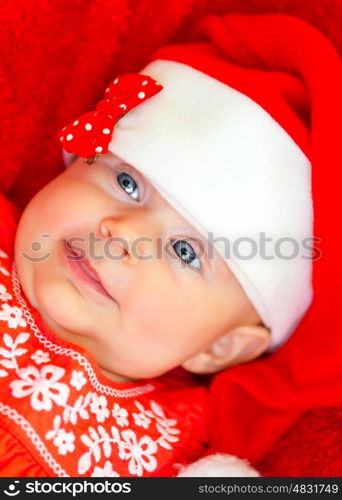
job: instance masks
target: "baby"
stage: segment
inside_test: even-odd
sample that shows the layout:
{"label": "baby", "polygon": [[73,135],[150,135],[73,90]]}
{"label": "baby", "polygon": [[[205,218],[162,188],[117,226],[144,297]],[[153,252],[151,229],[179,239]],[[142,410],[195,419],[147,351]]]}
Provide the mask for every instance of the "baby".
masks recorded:
{"label": "baby", "polygon": [[[64,172],[39,192],[27,206],[20,221],[16,241],[16,262],[21,284],[30,303],[39,311],[47,326],[61,338],[81,346],[93,354],[102,372],[114,382],[125,382],[158,376],[180,365],[196,373],[212,373],[235,363],[252,359],[264,351],[269,342],[268,330],[260,324],[261,320],[239,283],[216,251],[210,259],[204,252],[205,242],[200,234],[166,202],[148,180],[132,166],[108,152],[97,160],[93,167],[88,166],[79,158]],[[38,252],[41,259],[38,263],[28,256],[31,243],[41,240],[41,235],[49,235],[44,242],[44,252]],[[67,244],[78,249],[79,259],[74,257]]]}
{"label": "baby", "polygon": [[[76,155],[70,165],[32,199],[23,212],[16,233],[13,268],[8,252],[1,253],[0,325],[3,386],[1,392],[1,428],[11,433],[1,437],[1,475],[116,476],[176,475],[179,465],[191,463],[211,449],[206,429],[206,390],[191,374],[212,374],[270,353],[285,343],[308,308],[312,299],[309,239],[312,232],[312,207],[310,191],[310,162],[283,123],[281,113],[295,115],[281,93],[269,100],[274,83],[269,76],[240,67],[227,60],[211,42],[165,47],[156,52],[141,73],[120,75],[111,82],[95,109],[75,119],[59,133],[63,149]],[[259,475],[243,459],[229,475]],[[261,245],[272,240],[271,253]],[[14,443],[23,453],[12,452]]]}

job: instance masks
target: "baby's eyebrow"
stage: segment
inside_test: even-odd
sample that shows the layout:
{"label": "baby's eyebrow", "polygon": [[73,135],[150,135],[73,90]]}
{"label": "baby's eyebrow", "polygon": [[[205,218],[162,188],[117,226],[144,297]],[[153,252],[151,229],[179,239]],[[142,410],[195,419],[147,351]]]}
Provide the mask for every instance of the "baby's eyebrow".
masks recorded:
{"label": "baby's eyebrow", "polygon": [[113,154],[114,153],[110,153],[110,157],[109,161],[111,166],[122,166],[124,170],[124,167],[129,167],[127,168],[131,169],[141,176],[144,180],[147,179],[144,174],[144,173],[139,170],[128,162],[124,160],[118,156]]}
{"label": "baby's eyebrow", "polygon": [[115,154],[111,152],[107,152],[106,154],[101,157],[107,159],[108,159],[111,164],[120,164],[127,165],[133,168],[135,167],[131,165],[126,161],[120,157]]}

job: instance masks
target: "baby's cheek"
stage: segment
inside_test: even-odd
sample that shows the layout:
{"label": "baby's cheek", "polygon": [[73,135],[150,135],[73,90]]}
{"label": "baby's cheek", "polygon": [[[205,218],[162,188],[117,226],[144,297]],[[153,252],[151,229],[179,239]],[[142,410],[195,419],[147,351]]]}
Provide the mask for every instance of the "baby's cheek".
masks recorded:
{"label": "baby's cheek", "polygon": [[129,330],[139,334],[142,337],[146,338],[155,336],[155,333],[163,329],[167,312],[164,305],[159,303],[156,304],[153,297],[147,293],[136,295],[134,300],[130,300],[128,304],[124,304],[125,310],[123,311],[125,323]]}
{"label": "baby's cheek", "polygon": [[212,326],[212,302],[199,282],[193,283],[181,284],[168,280],[166,276],[160,278],[157,283],[152,282],[152,278],[145,276],[140,285],[136,284],[121,305],[121,318],[129,337],[143,339],[147,342],[160,343],[166,343],[178,349],[180,343],[197,344],[198,340],[203,343],[203,337],[211,334]]}

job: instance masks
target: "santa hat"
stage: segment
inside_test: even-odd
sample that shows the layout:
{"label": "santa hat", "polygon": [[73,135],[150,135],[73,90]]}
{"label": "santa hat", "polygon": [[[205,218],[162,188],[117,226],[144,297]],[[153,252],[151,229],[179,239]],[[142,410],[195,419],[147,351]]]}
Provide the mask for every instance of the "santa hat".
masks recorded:
{"label": "santa hat", "polygon": [[[138,106],[135,100],[130,112],[121,119],[110,138],[109,150],[142,171],[168,201],[204,235],[211,231],[214,237],[225,237],[230,243],[243,238],[247,246],[259,241],[261,232],[275,243],[287,239],[288,251],[268,259],[259,254],[250,259],[232,252],[226,261],[271,332],[271,350],[279,348],[296,328],[296,332],[280,350],[246,365],[237,366],[215,377],[210,390],[213,426],[211,430],[214,448],[256,460],[296,417],[308,408],[319,405],[342,403],[342,371],[335,352],[341,353],[342,340],[337,325],[339,270],[337,235],[332,233],[338,200],[337,185],[331,174],[338,163],[338,120],[341,115],[341,64],[332,46],[317,30],[300,20],[282,15],[243,16],[229,15],[222,17],[210,16],[203,19],[196,28],[197,43],[164,47],[153,54],[148,65],[142,70],[140,84],[156,80],[163,88],[151,94]],[[319,238],[320,256],[313,265],[314,296],[312,306],[312,264],[303,242],[313,234]],[[295,256],[291,254],[296,243],[301,251]],[[226,258],[220,241],[216,248]],[[64,148],[69,129],[63,132]],[[312,208],[316,214],[312,231]],[[311,168],[314,181],[311,194]],[[110,85],[108,93],[115,93]]]}
{"label": "santa hat", "polygon": [[294,76],[242,67],[231,62],[225,55],[225,40],[215,43],[220,38],[220,27],[216,26],[209,42],[164,47],[152,55],[151,62],[140,72],[163,84],[163,91],[132,111],[119,124],[109,145],[110,150],[145,174],[167,201],[204,236],[213,240],[215,246],[227,263],[271,333],[269,351],[276,349],[288,338],[312,301],[311,273],[312,263],[307,245],[312,235],[311,169],[308,153],[308,135],[305,121],[307,100],[304,85]]}

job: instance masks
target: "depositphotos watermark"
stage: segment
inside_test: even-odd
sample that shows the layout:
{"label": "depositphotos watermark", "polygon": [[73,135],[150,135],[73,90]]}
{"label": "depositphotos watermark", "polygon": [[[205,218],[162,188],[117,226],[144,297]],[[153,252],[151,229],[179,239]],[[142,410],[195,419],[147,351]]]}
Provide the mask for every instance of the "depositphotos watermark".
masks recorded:
{"label": "depositphotos watermark", "polygon": [[[145,236],[133,237],[129,239],[115,236],[108,238],[98,237],[94,232],[90,232],[85,237],[73,236],[64,241],[67,248],[67,258],[71,260],[81,260],[87,257],[95,261],[104,259],[120,260],[130,256],[138,260],[162,259],[165,253],[170,257],[176,259],[181,258],[184,264],[189,254],[195,255],[199,259],[204,256],[209,259],[213,259],[219,245],[224,260],[233,257],[240,260],[250,260],[256,258],[267,261],[276,259],[289,260],[300,258],[307,260],[319,260],[323,254],[317,245],[322,239],[315,236],[305,238],[300,241],[290,236],[284,236],[277,238],[270,237],[264,232],[260,232],[257,238],[243,236],[232,240],[226,237],[215,237],[211,231],[205,240],[200,238],[184,236],[179,236],[171,238],[166,241],[160,237],[153,238]],[[29,252],[23,251],[21,256],[33,262],[41,262],[47,260],[51,254],[47,249],[51,246],[47,243],[50,238],[54,238],[53,234],[42,234],[39,238],[31,243]]]}

